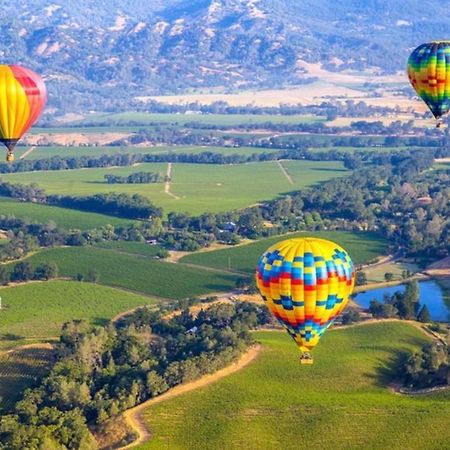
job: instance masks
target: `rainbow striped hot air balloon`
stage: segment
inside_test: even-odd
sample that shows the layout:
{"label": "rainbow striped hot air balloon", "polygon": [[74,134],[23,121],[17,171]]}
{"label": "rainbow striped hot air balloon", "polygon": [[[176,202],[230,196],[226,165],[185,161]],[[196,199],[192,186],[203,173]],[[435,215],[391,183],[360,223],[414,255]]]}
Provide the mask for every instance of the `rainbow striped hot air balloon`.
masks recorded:
{"label": "rainbow striped hot air balloon", "polygon": [[16,65],[0,65],[0,140],[7,148],[7,161],[14,161],[13,151],[15,146],[19,140],[29,129],[39,117],[45,105],[47,97],[47,91],[44,83],[41,77],[29,69]]}
{"label": "rainbow striped hot air balloon", "polygon": [[449,112],[450,108],[450,41],[435,41],[428,43],[422,44],[413,51],[409,57],[407,71],[410,82],[420,98],[425,102],[437,120],[437,128],[441,125],[441,117]]}
{"label": "rainbow striped hot air balloon", "polygon": [[343,311],[353,290],[355,279],[353,264],[349,256],[343,248],[333,242],[316,238],[296,238],[283,241],[269,248],[260,259],[257,267],[256,276],[257,286],[268,308],[293,338],[302,352],[301,363],[312,363],[312,358],[310,352],[317,344],[325,331]]}

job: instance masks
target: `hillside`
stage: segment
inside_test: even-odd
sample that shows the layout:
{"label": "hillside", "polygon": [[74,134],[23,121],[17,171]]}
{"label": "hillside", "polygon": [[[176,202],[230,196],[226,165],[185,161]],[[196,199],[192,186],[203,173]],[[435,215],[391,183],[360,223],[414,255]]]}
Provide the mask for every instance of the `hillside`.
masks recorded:
{"label": "hillside", "polygon": [[188,0],[153,1],[149,4],[133,0],[123,2],[39,0],[35,2],[21,2],[17,5],[1,0],[0,7],[2,41],[0,45],[0,53],[4,62],[21,62],[43,73],[50,87],[50,105],[65,111],[126,108],[136,105],[135,96],[180,92],[190,88],[216,88],[232,90],[244,88],[279,87],[311,81],[314,76],[303,63],[321,63],[329,70],[374,70],[379,73],[391,73],[404,69],[408,52],[423,40],[448,37],[450,27],[446,21],[446,7],[436,0],[396,2],[391,0],[365,2],[357,0],[322,1],[319,5],[311,0],[301,2],[274,0]]}
{"label": "hillside", "polygon": [[263,344],[263,351],[256,361],[241,371],[211,385],[149,407],[144,414],[145,423],[150,427],[152,438],[137,449],[166,449],[169,443],[172,449],[281,449],[403,449],[415,450],[446,448],[450,436],[448,430],[448,393],[425,397],[401,396],[390,391],[386,386],[392,379],[392,370],[405,351],[414,349],[425,342],[425,338],[417,329],[402,323],[380,323],[342,330],[331,330],[316,349],[314,365],[306,367],[298,363],[298,351],[287,334],[275,332],[257,332],[257,340]]}

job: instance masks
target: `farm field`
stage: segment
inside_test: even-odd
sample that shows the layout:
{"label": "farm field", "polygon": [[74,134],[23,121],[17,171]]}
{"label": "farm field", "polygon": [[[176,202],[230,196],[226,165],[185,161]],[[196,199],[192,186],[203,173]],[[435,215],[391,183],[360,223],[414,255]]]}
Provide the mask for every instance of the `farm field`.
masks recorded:
{"label": "farm field", "polygon": [[59,336],[63,323],[71,320],[84,319],[94,325],[103,325],[119,313],[138,306],[154,303],[155,300],[148,297],[95,284],[60,280],[33,283],[0,289],[0,294],[2,298],[2,309],[0,313],[0,325],[1,335],[0,346],[4,348],[14,343],[14,339],[21,339],[26,338],[41,341],[55,336]]}
{"label": "farm field", "polygon": [[188,123],[200,123],[209,125],[228,126],[243,124],[258,124],[267,122],[292,124],[295,123],[304,123],[323,122],[326,118],[309,115],[270,115],[238,114],[182,114],[166,113],[168,114],[129,112],[124,113],[106,114],[98,114],[77,122],[80,125],[87,123],[91,125],[107,123],[111,123],[112,126],[133,122],[141,124],[168,123],[180,124],[184,125]]}
{"label": "farm field", "polygon": [[147,171],[166,174],[168,165],[164,163],[149,163],[141,164],[137,167],[86,169],[66,171],[50,171],[8,174],[2,177],[7,181],[19,183],[26,179],[28,183],[36,183],[48,193],[56,193],[64,195],[91,195],[96,193],[119,192],[144,195],[167,212],[174,211],[195,214],[226,211],[245,207],[258,202],[275,198],[280,194],[316,184],[335,177],[344,176],[350,172],[346,170],[341,162],[333,161],[316,162],[317,161],[286,161],[293,174],[293,180],[288,180],[276,161],[232,165],[174,164],[170,191],[173,195],[165,193],[163,183],[149,184],[109,185],[104,180],[105,174],[125,176],[138,171]]}
{"label": "farm field", "polygon": [[[36,147],[25,159],[29,160],[48,159],[56,156],[63,157],[79,157],[83,156],[98,157],[105,155],[128,154],[142,154],[155,153],[159,154],[174,153],[180,153],[199,154],[205,152],[219,153],[225,155],[231,155],[235,154],[244,155],[250,155],[254,153],[265,153],[273,151],[272,149],[259,148],[253,147],[227,147],[203,146],[181,145],[159,145],[151,147],[125,146],[47,146]],[[16,147],[15,153],[18,160],[30,147]]]}
{"label": "farm field", "polygon": [[[56,156],[63,157],[75,157],[86,156],[99,157],[103,155],[108,155],[124,153],[149,153],[159,147],[144,147],[128,146],[126,147],[114,146],[37,146],[30,154],[25,157],[26,160],[48,159]],[[18,160],[30,147],[16,147],[15,153]]]}
{"label": "farm field", "polygon": [[378,145],[377,146],[357,147],[345,146],[323,147],[316,147],[309,149],[315,152],[320,153],[333,150],[334,151],[354,153],[357,152],[369,152],[373,151],[390,153],[388,152],[398,152],[404,150],[413,150],[417,148],[403,146],[393,147]]}
{"label": "farm field", "polygon": [[[90,269],[95,269],[99,275],[99,284],[122,288],[150,295],[167,298],[184,298],[221,291],[228,291],[235,287],[236,276],[225,272],[190,267],[183,265],[165,262],[139,256],[120,253],[111,250],[83,247],[67,247],[63,248],[55,248],[41,251],[26,259],[35,265],[45,262],[56,262],[61,276],[73,277],[79,274],[86,276]],[[30,285],[32,290],[37,285]],[[13,263],[8,266],[12,267]]]}
{"label": "farm field", "polygon": [[35,203],[21,202],[8,198],[0,197],[0,215],[11,215],[23,219],[28,219],[35,222],[44,223],[52,221],[58,226],[67,229],[76,229],[85,230],[95,228],[99,228],[108,224],[115,226],[125,226],[133,222],[131,220],[95,213],[87,212]]}
{"label": "farm field", "polygon": [[368,282],[385,282],[385,273],[392,273],[395,279],[401,279],[403,271],[409,271],[410,273],[414,273],[419,271],[418,265],[408,261],[396,261],[398,262],[393,262],[374,267],[364,271],[366,274]]}
{"label": "farm field", "polygon": [[14,351],[12,353],[0,355],[0,413],[3,414],[11,411],[16,401],[20,399],[21,395],[25,389],[34,385],[39,379],[47,374],[53,351],[48,348],[28,348]]}
{"label": "farm field", "polygon": [[385,240],[380,236],[370,233],[338,231],[325,231],[321,232],[301,232],[259,240],[253,243],[209,252],[199,252],[185,256],[180,259],[180,263],[187,263],[210,267],[218,269],[229,269],[241,272],[254,273],[257,262],[261,255],[272,245],[285,239],[296,237],[312,236],[331,240],[339,244],[349,252],[355,264],[362,264],[373,260],[379,256],[385,254],[387,250],[387,245]]}
{"label": "farm field", "polygon": [[450,437],[450,392],[416,397],[394,394],[386,386],[392,379],[392,371],[405,352],[417,349],[428,340],[421,332],[408,324],[397,322],[372,324],[339,330],[329,330],[314,353],[315,361],[313,366],[299,366],[297,348],[285,332],[255,332],[255,338],[263,344],[263,350],[257,360],[242,370],[213,384],[152,406],[145,411],[144,419],[151,432],[151,441],[138,447],[139,450],[170,449],[177,450],[218,449],[274,450],[315,449],[334,450],[365,449],[422,450],[447,448]]}
{"label": "farm field", "polygon": [[105,242],[96,244],[96,248],[97,247],[105,249],[112,250],[119,252],[132,254],[149,257],[155,257],[162,248],[160,245],[150,245],[146,243],[142,242],[124,241],[109,241]]}

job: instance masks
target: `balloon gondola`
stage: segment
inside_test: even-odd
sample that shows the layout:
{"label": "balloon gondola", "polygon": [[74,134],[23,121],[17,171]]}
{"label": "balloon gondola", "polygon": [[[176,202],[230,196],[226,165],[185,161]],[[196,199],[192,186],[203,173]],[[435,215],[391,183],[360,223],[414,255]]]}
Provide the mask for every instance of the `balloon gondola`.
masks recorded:
{"label": "balloon gondola", "polygon": [[6,160],[10,162],[14,161],[14,149],[17,143],[21,138],[31,127],[39,117],[45,105],[47,98],[47,91],[44,83],[41,77],[31,70],[17,65],[0,65],[0,140],[5,146],[7,150]]}
{"label": "balloon gondola", "polygon": [[355,283],[355,274],[352,260],[344,249],[331,241],[315,238],[293,238],[281,242],[271,247],[263,254],[258,263],[256,273],[256,285],[269,310],[283,326],[294,340],[302,353],[300,360],[302,364],[313,364],[311,352],[324,333],[342,312],[347,304]]}

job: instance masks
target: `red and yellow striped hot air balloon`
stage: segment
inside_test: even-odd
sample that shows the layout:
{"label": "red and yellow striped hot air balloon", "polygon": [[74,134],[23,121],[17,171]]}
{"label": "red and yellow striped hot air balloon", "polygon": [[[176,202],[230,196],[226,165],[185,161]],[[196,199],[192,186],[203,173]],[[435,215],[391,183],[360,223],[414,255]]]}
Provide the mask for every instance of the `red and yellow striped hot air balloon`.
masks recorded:
{"label": "red and yellow striped hot air balloon", "polygon": [[31,70],[17,65],[0,65],[0,141],[7,147],[7,161],[9,162],[14,160],[13,150],[20,139],[36,121],[40,115],[45,105],[47,98],[47,91],[44,83],[41,77]]}
{"label": "red and yellow striped hot air balloon", "polygon": [[346,306],[354,286],[355,274],[351,259],[344,249],[333,242],[317,238],[309,237],[288,239],[268,248],[259,261],[256,273],[257,286],[269,310],[285,328],[297,344],[302,353],[301,362],[305,364],[312,364],[311,351],[318,343],[323,334],[342,312]]}

